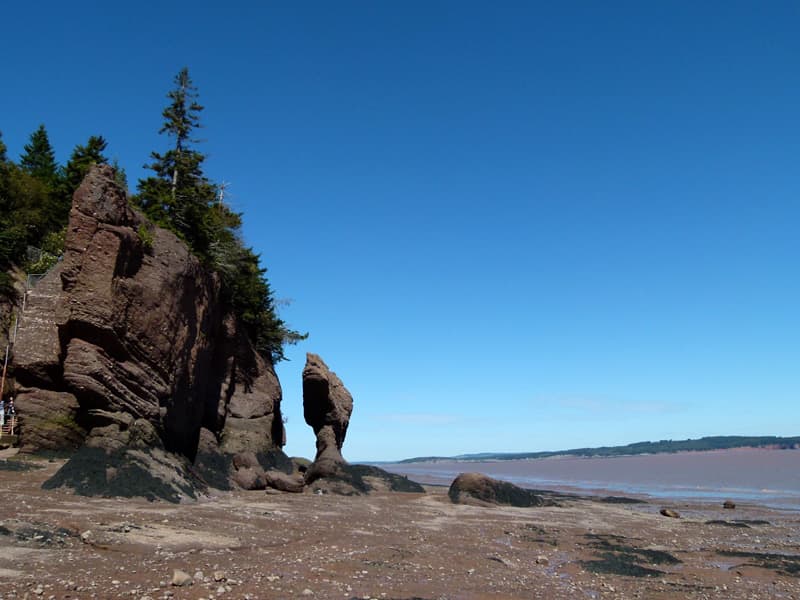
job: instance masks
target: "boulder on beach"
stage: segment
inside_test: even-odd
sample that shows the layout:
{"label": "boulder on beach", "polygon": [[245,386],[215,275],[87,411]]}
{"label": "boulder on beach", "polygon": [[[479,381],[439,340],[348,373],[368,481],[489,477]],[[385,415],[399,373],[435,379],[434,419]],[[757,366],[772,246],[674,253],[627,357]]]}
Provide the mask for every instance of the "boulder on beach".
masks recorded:
{"label": "boulder on beach", "polygon": [[494,479],[480,473],[461,473],[451,484],[448,494],[452,502],[465,504],[474,503],[502,505],[508,505],[518,507],[525,507],[542,506],[550,504],[540,496],[531,491],[507,482]]}
{"label": "boulder on beach", "polygon": [[736,508],[736,504],[731,500],[726,500],[723,504],[723,508],[726,509],[734,509]]}

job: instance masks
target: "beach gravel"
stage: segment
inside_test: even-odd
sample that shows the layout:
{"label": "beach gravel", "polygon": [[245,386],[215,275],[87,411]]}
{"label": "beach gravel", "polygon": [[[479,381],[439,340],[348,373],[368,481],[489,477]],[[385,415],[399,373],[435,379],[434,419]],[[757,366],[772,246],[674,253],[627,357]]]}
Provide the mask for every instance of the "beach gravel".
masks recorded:
{"label": "beach gravel", "polygon": [[662,599],[685,598],[800,598],[800,520],[799,515],[740,503],[734,513],[718,504],[676,504],[682,519],[662,518],[657,504],[609,502],[560,495],[555,506],[514,507],[452,504],[444,487],[427,486],[426,493],[377,492],[367,496],[342,497],[325,494],[267,494],[263,491],[227,491],[181,505],[136,498],[84,498],[65,490],[41,490],[41,485],[62,463],[42,461],[40,470],[0,470],[3,510],[0,520],[0,598],[119,598],[193,600],[201,598],[272,599],[284,598],[473,599],[623,598]]}

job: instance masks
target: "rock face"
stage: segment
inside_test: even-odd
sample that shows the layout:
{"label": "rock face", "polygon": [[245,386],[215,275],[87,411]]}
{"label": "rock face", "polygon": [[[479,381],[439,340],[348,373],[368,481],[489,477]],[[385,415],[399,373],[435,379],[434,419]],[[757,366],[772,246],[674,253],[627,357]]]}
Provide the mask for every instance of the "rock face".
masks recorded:
{"label": "rock face", "polygon": [[271,363],[258,354],[232,315],[223,311],[218,278],[202,266],[174,234],[154,226],[129,207],[125,193],[116,185],[111,167],[93,167],[73,198],[63,260],[29,295],[18,333],[14,362],[16,380],[22,387],[17,397],[24,450],[72,449],[87,440],[110,454],[118,450],[112,436],[98,435],[95,430],[109,427],[107,414],[126,415],[134,422],[148,423],[154,433],[154,448],[177,457],[177,463],[201,461],[199,472],[231,466],[228,457],[246,451],[267,455],[279,452],[285,438],[280,409],[281,388]]}
{"label": "rock face", "polygon": [[303,399],[305,420],[313,429],[316,435],[316,455],[313,462],[305,468],[304,479],[306,485],[313,485],[313,490],[341,495],[354,495],[367,494],[376,490],[424,493],[422,486],[402,476],[389,473],[377,467],[365,465],[350,465],[344,459],[341,452],[353,407],[353,398],[336,374],[332,372],[318,355],[309,353],[303,372]]}
{"label": "rock face", "polygon": [[336,374],[332,372],[318,355],[308,353],[302,376],[304,417],[307,424],[312,427],[316,436],[316,455],[312,464],[305,473],[305,483],[310,483],[321,477],[328,477],[336,474],[340,466],[346,464],[341,452],[353,407],[353,398]]}
{"label": "rock face", "polygon": [[461,473],[452,483],[449,489],[448,494],[453,503],[469,503],[498,504],[522,507],[542,506],[548,504],[542,497],[529,490],[522,488],[510,483],[494,479],[480,473]]}

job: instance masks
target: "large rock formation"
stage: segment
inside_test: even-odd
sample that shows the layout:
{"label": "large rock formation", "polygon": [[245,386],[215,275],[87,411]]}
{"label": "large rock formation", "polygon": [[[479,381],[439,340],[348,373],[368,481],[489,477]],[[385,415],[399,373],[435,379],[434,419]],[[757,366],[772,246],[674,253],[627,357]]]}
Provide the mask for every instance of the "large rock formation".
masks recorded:
{"label": "large rock formation", "polygon": [[307,424],[312,427],[316,436],[316,455],[312,464],[305,473],[305,482],[310,483],[319,478],[331,476],[337,473],[340,466],[346,463],[341,453],[353,407],[352,396],[335,373],[331,371],[319,355],[308,353],[302,376],[304,417]]}
{"label": "large rock formation", "polygon": [[306,485],[314,484],[315,489],[342,495],[364,494],[375,490],[424,493],[422,486],[406,478],[369,465],[350,465],[344,459],[341,453],[353,407],[353,399],[337,375],[331,371],[318,355],[309,353],[303,372],[303,399],[305,420],[313,429],[316,435],[316,455],[314,461],[305,471],[304,478]]}
{"label": "large rock formation", "polygon": [[[217,275],[204,268],[175,235],[150,224],[143,216],[130,208],[124,192],[116,185],[111,167],[93,167],[73,197],[63,262],[32,291],[19,328],[14,361],[16,380],[21,385],[16,403],[22,422],[22,446],[27,451],[73,449],[89,437],[94,446],[110,453],[120,450],[108,435],[96,435],[95,429],[110,428],[108,415],[117,415],[115,423],[125,432],[141,421],[150,425],[159,443],[152,447],[198,465],[196,470],[223,486],[227,477],[219,478],[218,470],[231,467],[229,457],[247,450],[261,456],[279,455],[285,437],[280,409],[281,389],[271,363],[257,353],[231,313],[224,311]],[[286,470],[291,468],[290,461],[281,459]]]}

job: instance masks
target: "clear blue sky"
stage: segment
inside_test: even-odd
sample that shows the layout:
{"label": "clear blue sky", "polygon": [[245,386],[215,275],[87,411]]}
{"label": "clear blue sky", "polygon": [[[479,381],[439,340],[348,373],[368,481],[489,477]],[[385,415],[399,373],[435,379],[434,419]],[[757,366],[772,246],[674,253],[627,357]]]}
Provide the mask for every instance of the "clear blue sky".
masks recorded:
{"label": "clear blue sky", "polygon": [[303,421],[300,376],[306,351],[318,352],[336,370],[356,399],[344,454],[352,461],[485,451],[528,451],[722,434],[800,435],[800,5],[795,2],[450,2],[73,2],[7,3],[3,10],[0,128],[15,159],[39,122],[46,124],[60,162],[91,134],[102,134],[134,184],[151,150],[164,150],[168,141],[157,133],[172,77],[186,65],[201,93],[208,175],[229,182],[232,206],[245,212],[247,241],[261,253],[277,296],[295,300],[282,314],[292,325],[311,334],[278,369],[283,385],[290,454],[314,455],[313,434]]}

